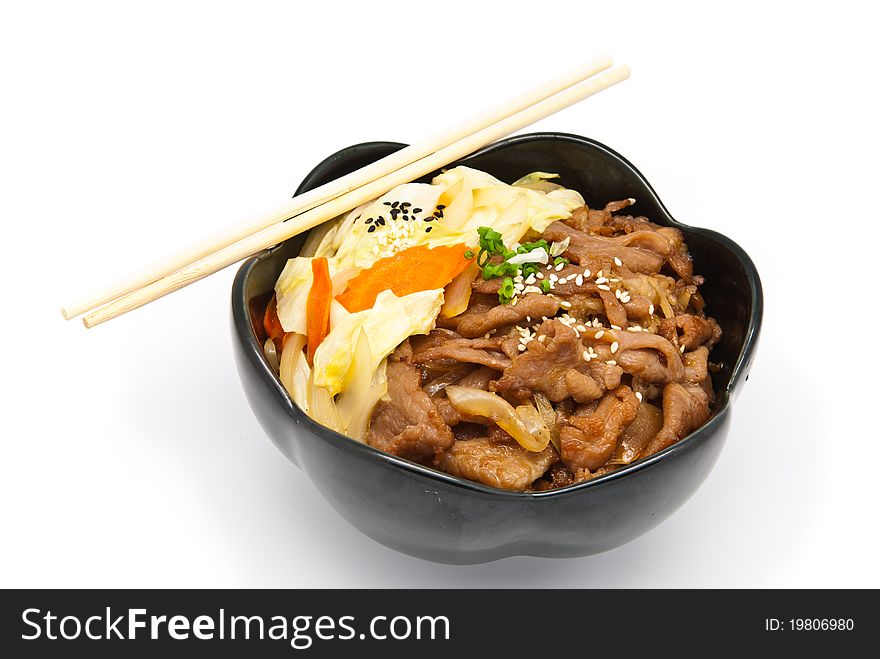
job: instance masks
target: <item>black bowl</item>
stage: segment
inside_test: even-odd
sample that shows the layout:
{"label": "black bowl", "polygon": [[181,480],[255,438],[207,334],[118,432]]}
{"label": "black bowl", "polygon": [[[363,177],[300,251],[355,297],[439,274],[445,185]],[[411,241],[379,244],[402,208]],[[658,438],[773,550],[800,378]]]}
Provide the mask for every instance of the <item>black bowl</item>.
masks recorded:
{"label": "black bowl", "polygon": [[[558,172],[563,185],[580,191],[591,205],[600,206],[611,200],[634,197],[637,211],[655,222],[679,227],[685,234],[697,271],[707,279],[702,289],[708,311],[723,327],[723,337],[711,357],[724,365],[713,377],[717,397],[710,420],[703,426],[668,449],[606,475],[581,484],[539,493],[518,493],[500,490],[445,474],[348,439],[308,418],[293,402],[265,360],[258,336],[262,309],[287,259],[298,255],[305,236],[295,237],[246,261],[236,275],[232,293],[232,321],[236,361],[246,395],[259,422],[277,447],[307,474],[330,504],[358,529],[384,545],[421,558],[445,563],[472,564],[515,555],[570,557],[593,554],[620,546],[653,528],[685,502],[706,478],[721,450],[730,428],[732,397],[748,373],[758,337],[763,305],[761,283],[752,261],[736,243],[715,232],[676,223],[644,177],[626,159],[594,140],[569,134],[545,133],[517,136],[492,145],[460,161],[509,182],[535,170]],[[400,143],[374,142],[344,148],[318,165],[299,186],[298,194],[352,171],[403,147]]]}

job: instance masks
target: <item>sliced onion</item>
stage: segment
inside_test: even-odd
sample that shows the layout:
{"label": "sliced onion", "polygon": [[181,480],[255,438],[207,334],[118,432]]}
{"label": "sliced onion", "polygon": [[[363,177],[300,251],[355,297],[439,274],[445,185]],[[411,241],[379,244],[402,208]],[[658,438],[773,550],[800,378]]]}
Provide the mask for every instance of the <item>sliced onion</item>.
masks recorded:
{"label": "sliced onion", "polygon": [[455,409],[463,414],[490,419],[511,436],[525,449],[534,452],[544,451],[550,441],[550,433],[537,410],[529,406],[519,406],[529,408],[534,414],[523,410],[519,413],[506,400],[495,394],[474,388],[450,384],[446,389],[447,397]]}
{"label": "sliced onion", "polygon": [[475,259],[458,275],[445,287],[444,294],[444,302],[439,315],[444,318],[451,318],[459,315],[467,309],[471,295],[472,289],[472,285],[479,271],[479,267]]}
{"label": "sliced onion", "polygon": [[373,361],[370,345],[365,331],[362,328],[359,332],[351,368],[353,374],[345,391],[338,396],[336,403],[340,422],[345,433],[353,439],[363,442],[366,436],[373,410],[377,402],[387,391],[387,381],[385,371],[386,363],[383,359],[375,373],[372,365]]}
{"label": "sliced onion", "polygon": [[554,241],[551,245],[550,250],[550,257],[556,257],[561,255],[568,249],[570,242],[570,236],[558,242]]}
{"label": "sliced onion", "polygon": [[536,392],[533,397],[537,409],[550,433],[550,441],[561,455],[560,431],[557,414],[549,399],[543,394]]}
{"label": "sliced onion", "polygon": [[277,374],[279,371],[279,360],[276,346],[272,338],[267,338],[263,348],[265,357],[270,368]]}

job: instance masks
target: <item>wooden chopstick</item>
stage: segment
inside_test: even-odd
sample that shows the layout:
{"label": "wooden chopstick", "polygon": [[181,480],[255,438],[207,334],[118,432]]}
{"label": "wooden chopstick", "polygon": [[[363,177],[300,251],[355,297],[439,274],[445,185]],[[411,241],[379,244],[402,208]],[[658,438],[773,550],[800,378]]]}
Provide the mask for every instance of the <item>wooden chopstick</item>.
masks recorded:
{"label": "wooden chopstick", "polygon": [[216,252],[161,279],[122,297],[82,318],[86,327],[91,327],[110,320],[186,286],[245,258],[285,240],[380,196],[398,185],[414,180],[467,155],[477,149],[525,127],[575,103],[623,81],[629,77],[629,68],[624,65],[583,81],[500,121],[484,128],[390,174],[344,194],[299,215],[289,221],[276,224]]}
{"label": "wooden chopstick", "polygon": [[611,67],[612,61],[608,55],[602,55],[592,60],[475,117],[434,135],[419,143],[405,148],[345,176],[318,187],[258,216],[229,227],[208,239],[188,247],[179,252],[97,292],[63,307],[61,311],[64,318],[70,319],[141,288],[276,223],[284,221],[314,208],[332,199],[389,174],[446,146],[480,130]]}

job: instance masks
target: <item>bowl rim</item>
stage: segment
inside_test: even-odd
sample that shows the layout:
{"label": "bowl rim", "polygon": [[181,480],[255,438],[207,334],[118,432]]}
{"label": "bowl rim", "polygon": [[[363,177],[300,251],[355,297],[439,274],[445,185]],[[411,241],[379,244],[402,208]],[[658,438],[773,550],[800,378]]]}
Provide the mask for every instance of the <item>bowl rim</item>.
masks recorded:
{"label": "bowl rim", "polygon": [[[763,294],[760,278],[752,260],[740,246],[728,237],[712,230],[685,224],[675,219],[647,180],[635,166],[619,153],[596,140],[575,134],[558,132],[539,132],[517,135],[492,143],[455,162],[461,164],[484,154],[516,144],[545,140],[573,142],[603,152],[623,165],[647,190],[670,224],[722,244],[737,258],[744,270],[752,301],[746,335],[725,389],[717,393],[715,408],[707,422],[667,448],[652,455],[585,482],[539,492],[517,492],[505,490],[455,476],[386,452],[350,438],[316,422],[297,406],[263,357],[262,348],[254,336],[246,290],[247,280],[254,267],[283,244],[276,245],[250,257],[238,269],[233,283],[232,302],[233,325],[249,363],[293,421],[342,450],[405,472],[475,493],[515,500],[539,500],[574,495],[649,468],[693,448],[722,424],[730,409],[732,397],[738,384],[745,379],[759,335],[763,311]],[[403,142],[372,141],[351,145],[335,152],[316,165],[304,178],[295,194],[300,194],[311,186],[311,182],[340,159],[354,151],[404,148]]]}

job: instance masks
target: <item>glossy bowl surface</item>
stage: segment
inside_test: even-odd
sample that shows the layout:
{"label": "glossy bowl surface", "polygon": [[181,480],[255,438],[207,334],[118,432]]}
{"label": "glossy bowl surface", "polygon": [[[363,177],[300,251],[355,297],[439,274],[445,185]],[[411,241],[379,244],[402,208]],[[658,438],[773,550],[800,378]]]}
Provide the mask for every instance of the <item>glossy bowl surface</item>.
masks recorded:
{"label": "glossy bowl surface", "polygon": [[[312,421],[294,404],[266,362],[259,341],[260,305],[265,303],[287,259],[297,255],[306,237],[298,236],[245,261],[236,275],[232,293],[232,326],[235,358],[245,393],[257,419],[277,447],[306,474],[335,509],[359,530],[386,546],[431,561],[466,564],[490,561],[513,555],[572,557],[602,552],[624,544],[651,529],[682,505],[704,481],[717,459],[730,429],[732,399],[740,384],[747,379],[760,327],[763,306],[760,279],[750,258],[735,242],[713,231],[684,225],[673,219],[647,181],[627,160],[606,146],[587,138],[569,134],[539,133],[506,138],[458,162],[487,171],[502,180],[512,181],[533,170],[559,172],[563,186],[579,190],[593,207],[631,196],[638,201],[633,210],[659,224],[676,226],[684,232],[695,263],[695,271],[707,279],[702,289],[708,312],[722,325],[723,339],[712,351],[712,359],[724,365],[713,377],[717,397],[709,422],[663,452],[585,483],[541,493],[518,493],[499,490],[433,470],[349,439]],[[405,146],[399,143],[373,142],[347,147],[318,164],[297,189],[297,194],[343,175]]]}

